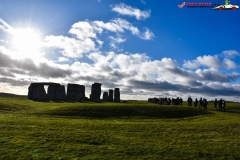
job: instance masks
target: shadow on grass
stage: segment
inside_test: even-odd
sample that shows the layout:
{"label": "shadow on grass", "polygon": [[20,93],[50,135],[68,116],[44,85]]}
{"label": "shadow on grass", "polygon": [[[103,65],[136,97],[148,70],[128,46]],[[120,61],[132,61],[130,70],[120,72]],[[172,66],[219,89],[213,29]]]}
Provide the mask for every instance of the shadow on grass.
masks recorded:
{"label": "shadow on grass", "polygon": [[139,106],[141,107],[133,106],[128,107],[124,106],[109,106],[102,106],[94,107],[96,106],[91,106],[89,107],[68,107],[56,110],[50,110],[40,114],[42,114],[52,116],[76,117],[100,118],[109,118],[134,117],[138,117],[159,118],[184,118],[198,116],[202,115],[211,114],[211,112],[205,110],[201,110],[192,108],[182,107],[170,107],[148,106]]}
{"label": "shadow on grass", "polygon": [[25,109],[24,107],[15,105],[6,105],[0,104],[0,111],[17,111]]}

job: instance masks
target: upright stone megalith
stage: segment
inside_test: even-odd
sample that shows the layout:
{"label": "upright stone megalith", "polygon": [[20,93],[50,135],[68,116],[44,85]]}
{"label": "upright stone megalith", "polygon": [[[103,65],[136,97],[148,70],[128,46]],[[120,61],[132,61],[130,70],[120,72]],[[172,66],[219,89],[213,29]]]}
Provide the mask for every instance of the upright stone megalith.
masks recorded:
{"label": "upright stone megalith", "polygon": [[[51,83],[53,84],[49,84],[47,92],[48,101],[49,100],[55,101],[56,99],[57,84],[55,83]],[[59,83],[58,85],[60,85]]]}
{"label": "upright stone megalith", "polygon": [[29,87],[28,88],[28,99],[35,100],[45,100],[47,99],[47,95],[44,88],[44,84],[42,83],[31,83]]}
{"label": "upright stone megalith", "polygon": [[65,87],[64,85],[56,85],[56,100],[59,101],[65,101],[66,100],[66,96]]}
{"label": "upright stone megalith", "polygon": [[103,84],[99,83],[94,83],[93,85],[92,83],[91,94],[91,99],[92,101],[96,101],[100,100],[101,92],[101,85]]}
{"label": "upright stone megalith", "polygon": [[114,102],[120,102],[120,89],[119,88],[115,88],[114,91]]}
{"label": "upright stone megalith", "polygon": [[109,89],[109,102],[113,102],[113,90],[111,89]]}
{"label": "upright stone megalith", "polygon": [[70,101],[77,101],[77,88],[76,84],[72,84],[68,83],[67,86],[67,100]]}
{"label": "upright stone megalith", "polygon": [[77,88],[77,101],[82,101],[85,97],[85,86],[83,85],[78,85]]}
{"label": "upright stone megalith", "polygon": [[104,102],[108,102],[108,92],[104,92],[103,95],[103,100]]}
{"label": "upright stone megalith", "polygon": [[70,101],[82,101],[85,97],[85,87],[84,85],[72,84],[68,83],[67,88],[67,99]]}

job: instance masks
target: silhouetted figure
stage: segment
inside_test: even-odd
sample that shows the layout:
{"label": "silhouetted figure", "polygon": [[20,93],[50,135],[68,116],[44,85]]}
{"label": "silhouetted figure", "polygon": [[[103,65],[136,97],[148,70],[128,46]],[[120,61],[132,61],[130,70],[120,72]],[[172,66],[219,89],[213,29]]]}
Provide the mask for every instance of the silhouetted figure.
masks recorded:
{"label": "silhouetted figure", "polygon": [[226,104],[225,100],[222,100],[222,110],[225,111],[226,111],[225,108]]}
{"label": "silhouetted figure", "polygon": [[201,99],[200,97],[199,104],[199,108],[201,108],[202,110],[203,102],[202,97]]}
{"label": "silhouetted figure", "polygon": [[194,103],[194,107],[197,107],[198,105],[198,99],[196,98]]}
{"label": "silhouetted figure", "polygon": [[192,98],[190,97],[188,97],[187,103],[188,101],[188,106],[192,106]]}
{"label": "silhouetted figure", "polygon": [[215,99],[214,103],[214,107],[216,111],[217,109],[217,103],[218,103],[217,99]]}
{"label": "silhouetted figure", "polygon": [[179,102],[181,106],[183,102],[183,99],[180,97]]}
{"label": "silhouetted figure", "polygon": [[179,105],[180,104],[180,100],[178,96],[176,100],[176,105]]}
{"label": "silhouetted figure", "polygon": [[168,98],[168,105],[171,105],[171,100],[172,99]]}
{"label": "silhouetted figure", "polygon": [[207,101],[204,97],[203,101],[203,105],[202,103],[204,109],[208,108],[207,107],[208,102]]}
{"label": "silhouetted figure", "polygon": [[219,111],[223,110],[222,109],[222,99],[220,99],[218,104],[219,106]]}

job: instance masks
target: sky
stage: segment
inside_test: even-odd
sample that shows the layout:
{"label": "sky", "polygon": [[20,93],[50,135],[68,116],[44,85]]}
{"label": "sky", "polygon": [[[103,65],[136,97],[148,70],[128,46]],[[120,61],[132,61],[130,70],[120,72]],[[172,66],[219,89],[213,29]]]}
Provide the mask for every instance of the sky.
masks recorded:
{"label": "sky", "polygon": [[[223,11],[215,10],[208,8],[189,8],[185,6],[181,9],[177,7],[184,2],[179,0],[169,1],[147,0],[40,0],[0,0],[0,92],[5,92],[23,95],[27,95],[30,82],[56,82],[66,86],[70,83],[85,85],[87,97],[90,93],[92,83],[98,82],[102,84],[102,92],[115,88],[120,88],[121,99],[127,99],[146,100],[151,97],[182,97],[185,101],[190,95],[193,99],[202,97],[210,100],[222,98],[232,101],[240,101],[240,30],[240,9]],[[240,4],[238,0],[232,0],[231,4]],[[224,4],[224,0],[220,0],[219,4]]]}

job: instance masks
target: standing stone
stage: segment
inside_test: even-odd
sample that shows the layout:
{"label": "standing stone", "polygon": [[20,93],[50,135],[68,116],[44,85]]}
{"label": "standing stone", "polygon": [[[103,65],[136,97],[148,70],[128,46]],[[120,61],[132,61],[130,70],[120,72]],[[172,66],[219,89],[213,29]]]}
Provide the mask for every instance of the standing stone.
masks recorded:
{"label": "standing stone", "polygon": [[104,92],[103,95],[103,100],[104,102],[108,102],[108,97],[109,99],[108,95],[108,92]]}
{"label": "standing stone", "polygon": [[109,89],[109,102],[113,102],[113,90],[111,89]]}
{"label": "standing stone", "polygon": [[66,98],[65,86],[63,85],[56,85],[56,100],[60,101],[64,101]]}
{"label": "standing stone", "polygon": [[85,97],[85,86],[83,85],[78,85],[77,88],[77,101],[82,101]]}
{"label": "standing stone", "polygon": [[28,88],[28,99],[32,99],[33,97],[33,87],[31,83],[30,86]]}
{"label": "standing stone", "polygon": [[70,101],[82,101],[85,97],[85,86],[83,85],[73,84],[69,84],[68,82],[67,91],[67,99]]}
{"label": "standing stone", "polygon": [[44,86],[43,84],[34,84],[33,87],[33,92],[32,96],[33,94],[32,99],[35,100],[46,100],[47,99],[47,95],[45,91]]}
{"label": "standing stone", "polygon": [[96,101],[100,100],[101,92],[101,85],[103,84],[99,83],[94,83],[93,85],[92,83],[91,94],[91,99],[92,101]]}
{"label": "standing stone", "polygon": [[114,93],[114,102],[120,102],[120,89],[119,88],[115,88]]}
{"label": "standing stone", "polygon": [[54,84],[49,84],[47,92],[48,94],[48,100],[56,101],[54,100],[56,100],[56,92],[57,88],[56,84],[52,83]]}
{"label": "standing stone", "polygon": [[68,83],[67,88],[67,100],[70,101],[77,101],[77,85],[76,84],[72,84]]}

